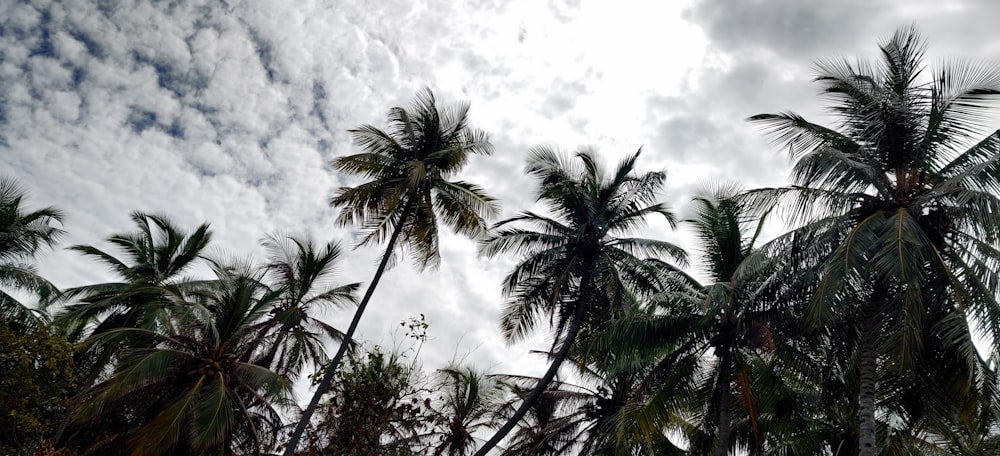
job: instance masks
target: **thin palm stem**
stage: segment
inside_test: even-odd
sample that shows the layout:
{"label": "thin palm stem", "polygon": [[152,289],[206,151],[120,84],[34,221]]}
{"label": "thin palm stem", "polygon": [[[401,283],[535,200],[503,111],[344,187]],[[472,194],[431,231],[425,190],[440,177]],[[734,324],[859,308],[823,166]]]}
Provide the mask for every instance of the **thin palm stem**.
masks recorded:
{"label": "thin palm stem", "polygon": [[[549,368],[524,400],[516,411],[498,431],[476,452],[474,456],[484,456],[506,436],[521,420],[546,390],[565,360],[578,334],[588,307],[586,299],[582,299],[576,307],[565,338],[559,350],[555,355]],[[586,298],[582,294],[580,298]]]}
{"label": "thin palm stem", "polygon": [[859,355],[859,373],[860,381],[859,394],[860,416],[859,456],[876,456],[876,424],[875,409],[877,360],[876,345],[878,336],[877,331],[877,316],[873,310],[869,310],[864,317],[864,331],[861,335],[861,347]]}
{"label": "thin palm stem", "polygon": [[352,341],[363,314],[391,258],[397,241],[403,230],[412,207],[412,202],[408,202],[388,241],[387,245],[374,276],[354,314],[353,318],[336,354],[330,362],[309,404],[302,414],[296,427],[291,435],[283,456],[293,456],[304,432],[310,421],[312,416],[318,408],[320,401],[325,393],[330,388],[340,363]]}

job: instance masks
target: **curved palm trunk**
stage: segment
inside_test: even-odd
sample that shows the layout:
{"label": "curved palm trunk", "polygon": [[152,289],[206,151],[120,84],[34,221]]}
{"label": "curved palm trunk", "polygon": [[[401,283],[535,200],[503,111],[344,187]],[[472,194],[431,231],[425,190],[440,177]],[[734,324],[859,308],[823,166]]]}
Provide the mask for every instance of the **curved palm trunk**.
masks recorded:
{"label": "curved palm trunk", "polygon": [[731,434],[730,399],[731,391],[732,369],[731,353],[729,347],[723,347],[719,357],[720,367],[716,389],[718,397],[718,409],[716,428],[717,429],[714,456],[727,456],[730,444]]}
{"label": "curved palm trunk", "polygon": [[875,407],[877,363],[876,345],[878,341],[877,326],[877,314],[872,310],[868,310],[864,318],[860,343],[859,364],[859,376],[860,380],[859,397],[860,418],[859,431],[859,456],[873,456],[877,455],[876,446],[876,430]]}
{"label": "curved palm trunk", "polygon": [[585,314],[589,303],[589,299],[581,299],[581,303],[576,307],[568,328],[567,335],[547,371],[524,400],[521,405],[502,427],[476,452],[474,456],[484,456],[493,448],[516,426],[547,388],[555,376],[568,354],[582,325],[583,318]]}
{"label": "curved palm trunk", "polygon": [[339,365],[349,346],[362,316],[389,262],[396,242],[402,231],[409,213],[408,205],[402,216],[395,227],[375,274],[361,302],[356,310],[350,325],[336,354],[330,363],[309,404],[303,413],[296,427],[291,435],[283,456],[293,456],[298,446],[305,429],[316,410],[322,397],[331,385]]}

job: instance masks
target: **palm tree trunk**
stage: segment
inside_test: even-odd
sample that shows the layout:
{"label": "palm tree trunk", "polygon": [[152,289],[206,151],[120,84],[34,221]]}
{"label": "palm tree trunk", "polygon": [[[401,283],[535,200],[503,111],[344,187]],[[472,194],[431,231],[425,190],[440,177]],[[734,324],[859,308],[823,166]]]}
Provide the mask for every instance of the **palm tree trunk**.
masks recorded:
{"label": "palm tree trunk", "polygon": [[[714,456],[726,456],[728,453],[729,444],[731,437],[730,401],[732,374],[730,347],[723,347],[719,356],[720,367],[716,390],[718,399],[717,406],[719,407],[717,417],[716,430],[717,428]],[[724,343],[729,343],[729,338],[727,337]]]}
{"label": "palm tree trunk", "polygon": [[874,310],[868,310],[864,318],[860,343],[859,364],[859,375],[860,379],[859,398],[860,417],[859,432],[859,456],[876,456],[876,430],[875,407],[877,364],[876,345],[878,341],[877,324],[877,316]]}
{"label": "palm tree trunk", "polygon": [[309,404],[303,413],[296,427],[291,435],[283,456],[293,456],[297,448],[305,429],[316,410],[322,397],[331,385],[339,365],[346,351],[352,340],[361,318],[390,260],[396,242],[402,231],[410,211],[411,204],[407,204],[389,239],[388,244],[372,280],[361,302],[356,310],[350,325],[336,354],[330,363]]}
{"label": "palm tree trunk", "polygon": [[581,293],[581,299],[575,310],[569,325],[566,337],[547,371],[523,401],[521,405],[500,429],[476,452],[474,456],[484,456],[502,440],[518,423],[526,414],[545,390],[553,379],[567,356],[581,327],[590,300]]}

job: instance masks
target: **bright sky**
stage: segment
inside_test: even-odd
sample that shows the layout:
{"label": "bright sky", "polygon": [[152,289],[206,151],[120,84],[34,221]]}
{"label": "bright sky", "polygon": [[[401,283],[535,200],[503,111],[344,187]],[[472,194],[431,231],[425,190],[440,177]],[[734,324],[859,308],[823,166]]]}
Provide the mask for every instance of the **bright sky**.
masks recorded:
{"label": "bright sky", "polygon": [[[0,174],[17,176],[30,191],[34,205],[55,205],[68,212],[66,245],[101,243],[111,233],[133,230],[127,215],[134,210],[165,213],[191,229],[205,220],[213,225],[216,252],[261,255],[256,243],[266,233],[281,230],[352,243],[353,230],[336,228],[327,200],[338,186],[355,184],[331,173],[332,158],[356,152],[344,130],[366,123],[382,126],[389,107],[407,104],[421,87],[432,87],[441,103],[470,100],[472,125],[490,132],[497,154],[473,161],[462,178],[479,183],[503,202],[505,217],[532,206],[531,182],[521,172],[528,148],[542,144],[570,151],[589,144],[601,149],[609,163],[643,145],[640,169],[667,169],[670,183],[663,198],[682,213],[694,189],[705,182],[738,181],[749,187],[784,184],[787,170],[783,155],[742,119],[754,114],[790,109],[814,118],[821,113],[811,80],[810,62],[820,57],[872,55],[878,41],[900,27],[916,22],[930,43],[930,56],[963,56],[1000,62],[1000,37],[994,32],[1000,1],[839,1],[766,0],[634,1],[335,1],[54,1],[0,2]],[[500,281],[514,260],[487,261],[476,257],[474,243],[448,234],[442,241],[442,268],[419,275],[405,262],[387,274],[360,329],[362,339],[389,344],[402,319],[426,313],[431,340],[423,349],[424,367],[434,370],[457,356],[498,372],[539,375],[545,365],[526,351],[547,347],[544,336],[508,348],[499,336]],[[113,276],[71,252],[60,250],[42,257],[41,272],[57,284],[66,287],[111,280]],[[340,269],[340,282],[370,281],[380,249],[365,248],[351,252]],[[687,237],[656,222],[647,234],[688,245]],[[327,316],[333,324],[346,329],[350,310]]]}

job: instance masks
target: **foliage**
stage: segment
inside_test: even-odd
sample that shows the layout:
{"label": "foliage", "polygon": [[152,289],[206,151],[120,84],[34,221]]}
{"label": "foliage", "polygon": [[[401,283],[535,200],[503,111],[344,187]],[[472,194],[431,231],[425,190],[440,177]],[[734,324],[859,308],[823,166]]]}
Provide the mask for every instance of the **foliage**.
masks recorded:
{"label": "foliage", "polygon": [[152,342],[124,349],[112,377],[84,391],[83,405],[73,412],[77,428],[68,439],[89,452],[143,454],[163,454],[256,453],[275,447],[278,433],[283,424],[280,411],[292,408],[289,382],[283,377],[252,361],[264,348],[255,326],[274,305],[280,294],[262,285],[262,275],[247,264],[226,266],[214,262],[214,271],[218,279],[214,287],[171,296],[168,313],[173,318],[155,329],[135,328],[117,328],[91,336],[86,343],[101,343],[123,336],[138,336]]}
{"label": "foliage", "polygon": [[366,456],[389,455],[399,456],[420,454],[422,436],[429,431],[435,423],[429,397],[424,397],[416,371],[397,353],[376,346],[366,352],[348,355],[344,368],[339,371],[328,401],[321,409],[319,421],[308,434],[307,447],[297,455],[353,455]]}
{"label": "foliage", "polygon": [[43,327],[35,329],[13,321],[0,320],[0,408],[0,454],[11,455],[30,455],[47,438],[52,437],[58,425],[62,422],[68,399],[76,390],[76,378],[73,370],[72,345],[65,339]]}
{"label": "foliage", "polygon": [[139,227],[136,231],[111,235],[106,240],[126,255],[122,260],[105,251],[89,245],[74,245],[71,249],[97,261],[117,275],[120,281],[76,287],[64,291],[63,300],[78,300],[66,306],[57,316],[57,322],[81,332],[88,328],[90,334],[100,334],[115,328],[134,327],[151,329],[164,322],[162,310],[167,300],[167,295],[180,293],[203,284],[182,276],[192,266],[212,238],[208,223],[199,226],[189,234],[166,216],[135,211],[130,218]]}
{"label": "foliage", "polygon": [[572,161],[549,149],[534,149],[526,171],[538,180],[537,200],[545,205],[551,215],[525,212],[496,224],[493,232],[481,245],[480,252],[485,255],[518,254],[523,258],[504,279],[502,290],[507,301],[501,323],[507,341],[521,340],[533,332],[544,315],[554,324],[553,348],[558,347],[548,370],[503,427],[476,454],[483,455],[502,439],[527,412],[553,379],[580,331],[585,333],[624,313],[632,304],[636,294],[652,292],[659,286],[655,262],[643,259],[638,255],[666,256],[681,262],[686,261],[686,252],[669,242],[625,236],[644,224],[647,216],[661,215],[673,225],[674,216],[664,203],[654,202],[667,177],[663,172],[636,173],[635,166],[640,151],[628,156],[610,172],[602,168],[592,150],[575,154],[579,162]]}
{"label": "foliage", "polygon": [[[793,187],[759,190],[761,198],[786,198],[791,212],[815,240],[810,246],[774,255],[818,257],[825,263],[804,318],[811,325],[849,325],[860,338],[852,351],[858,375],[851,387],[859,396],[860,443],[862,454],[871,455],[887,445],[888,435],[876,436],[876,416],[886,414],[899,418],[908,434],[917,434],[949,421],[974,385],[986,384],[990,369],[978,353],[971,328],[977,328],[992,345],[987,349],[989,357],[1000,355],[1000,279],[997,275],[1000,257],[995,245],[1000,233],[1000,163],[1000,130],[981,138],[1000,97],[1000,69],[952,60],[927,72],[923,62],[925,46],[914,28],[902,29],[880,46],[880,62],[820,60],[818,80],[839,122],[833,129],[811,123],[793,113],[755,115],[750,119],[766,127],[776,141],[788,147],[793,161]],[[774,246],[788,246],[781,239]],[[992,402],[995,393],[983,397]]]}

